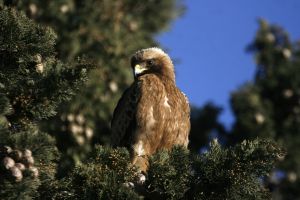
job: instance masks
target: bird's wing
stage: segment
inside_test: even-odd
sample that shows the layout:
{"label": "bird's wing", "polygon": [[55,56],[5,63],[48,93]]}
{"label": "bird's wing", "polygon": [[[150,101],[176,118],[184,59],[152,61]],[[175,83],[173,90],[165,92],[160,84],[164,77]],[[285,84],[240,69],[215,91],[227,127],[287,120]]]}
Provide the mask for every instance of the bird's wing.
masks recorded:
{"label": "bird's wing", "polygon": [[186,95],[184,95],[186,94],[180,91],[180,93],[181,93],[183,97],[182,100],[184,105],[184,109],[183,110],[185,111],[185,115],[186,114],[188,119],[190,120],[190,104],[188,99]]}
{"label": "bird's wing", "polygon": [[181,142],[180,144],[186,146],[188,145],[188,138],[191,126],[190,121],[190,107],[188,99],[186,95],[182,92],[180,92],[181,96],[180,98],[181,100],[181,111],[182,109],[180,120],[180,130],[181,136],[179,136],[177,140]]}
{"label": "bird's wing", "polygon": [[131,135],[135,126],[136,122],[135,115],[138,102],[139,98],[139,84],[135,82],[127,89],[125,91],[119,101],[115,109],[113,114],[113,118],[111,122],[112,133],[111,138],[111,144],[114,146],[127,146],[128,141],[130,141]]}

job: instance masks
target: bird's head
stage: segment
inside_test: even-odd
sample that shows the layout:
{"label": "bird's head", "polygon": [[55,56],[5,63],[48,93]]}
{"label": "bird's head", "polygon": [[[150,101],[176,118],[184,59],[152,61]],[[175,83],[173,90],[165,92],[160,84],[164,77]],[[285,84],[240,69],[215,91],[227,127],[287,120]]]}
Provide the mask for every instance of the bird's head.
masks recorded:
{"label": "bird's head", "polygon": [[135,79],[145,74],[153,74],[158,76],[162,78],[167,78],[172,80],[175,81],[175,78],[174,67],[170,58],[164,51],[159,48],[155,47],[144,49],[138,51],[132,56],[131,61],[131,66],[133,70],[134,75]]}

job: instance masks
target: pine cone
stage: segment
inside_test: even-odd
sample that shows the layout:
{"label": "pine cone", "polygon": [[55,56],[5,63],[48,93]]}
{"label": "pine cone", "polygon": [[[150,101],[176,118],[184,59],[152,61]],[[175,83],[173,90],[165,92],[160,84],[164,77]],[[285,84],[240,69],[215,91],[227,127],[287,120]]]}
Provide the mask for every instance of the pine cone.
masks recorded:
{"label": "pine cone", "polygon": [[36,65],[36,72],[41,74],[42,72],[43,74],[44,69],[44,65],[41,63],[37,64]]}
{"label": "pine cone", "polygon": [[9,157],[5,157],[2,162],[5,169],[7,169],[7,170],[11,168],[15,165],[15,161],[11,158]]}
{"label": "pine cone", "polygon": [[23,155],[21,151],[17,150],[13,150],[10,154],[9,152],[9,156],[15,160],[17,162],[19,162],[22,158]]}
{"label": "pine cone", "polygon": [[29,167],[29,170],[31,174],[31,176],[35,178],[39,176],[39,172],[37,168],[35,167]]}
{"label": "pine cone", "polygon": [[0,147],[0,155],[3,159],[2,160],[2,168],[0,169],[4,170],[3,172],[7,173],[7,171],[9,175],[8,178],[9,178],[16,182],[19,182],[23,180],[23,176],[30,176],[33,178],[35,178],[39,176],[39,172],[37,168],[33,166],[34,164],[34,159],[32,155],[32,151],[28,149],[23,150],[25,151],[16,150],[18,149],[13,149],[8,146],[4,146]]}
{"label": "pine cone", "polygon": [[22,163],[27,167],[33,166],[34,164],[34,158],[31,156],[25,156],[27,157],[24,156],[22,160]]}
{"label": "pine cone", "polygon": [[12,152],[12,148],[8,146],[1,146],[0,149],[0,154],[5,156]]}
{"label": "pine cone", "polygon": [[24,155],[24,157],[31,157],[32,156],[32,152],[28,149],[25,149],[23,153]]}
{"label": "pine cone", "polygon": [[22,171],[24,171],[26,168],[24,164],[20,163],[16,163],[15,166]]}
{"label": "pine cone", "polygon": [[12,176],[16,182],[20,182],[23,178],[23,175],[21,171],[18,167],[14,166],[11,168],[10,167],[10,171]]}

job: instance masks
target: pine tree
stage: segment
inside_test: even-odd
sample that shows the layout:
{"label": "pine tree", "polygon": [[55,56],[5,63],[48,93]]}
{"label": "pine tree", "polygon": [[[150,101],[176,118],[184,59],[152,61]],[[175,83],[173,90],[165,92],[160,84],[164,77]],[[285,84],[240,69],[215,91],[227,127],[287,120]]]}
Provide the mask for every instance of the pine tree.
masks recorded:
{"label": "pine tree", "polygon": [[37,25],[23,14],[18,13],[13,9],[5,8],[1,8],[0,13],[0,27],[1,31],[0,40],[0,100],[1,106],[0,151],[1,168],[0,175],[0,186],[1,190],[0,195],[0,199],[30,199],[38,196],[38,188],[49,180],[54,178],[56,171],[56,165],[59,155],[55,144],[55,140],[49,135],[41,131],[38,126],[39,121],[50,118],[56,114],[56,109],[60,103],[70,99],[74,93],[86,78],[86,69],[88,65],[80,63],[76,64],[64,64],[56,59],[54,48],[56,36],[52,29]]}
{"label": "pine tree", "polygon": [[300,71],[299,67],[300,63],[299,44],[290,42],[288,35],[282,28],[276,25],[269,25],[265,20],[260,20],[260,26],[255,38],[248,50],[254,53],[257,65],[256,73],[254,81],[245,85],[234,93],[231,100],[234,113],[236,117],[232,137],[232,142],[239,141],[242,139],[252,139],[257,137],[264,138],[273,138],[280,143],[287,149],[288,155],[280,165],[273,173],[273,176],[268,181],[269,186],[274,190],[274,199],[300,199],[300,182],[298,177],[300,176],[300,161],[299,157],[300,149],[300,139],[298,135],[300,132],[300,90]]}
{"label": "pine tree", "polygon": [[149,168],[143,190],[134,186],[139,178],[138,170],[128,162],[129,156],[127,149],[118,149],[104,148],[100,146],[96,147],[87,162],[75,167],[71,174],[55,182],[43,193],[44,199],[139,199],[198,199],[219,200],[228,199],[232,200],[243,199],[260,199],[262,200],[271,199],[271,194],[264,186],[261,181],[273,167],[276,160],[280,159],[284,154],[275,143],[265,140],[256,140],[251,142],[245,141],[240,144],[228,149],[223,149],[216,139],[210,145],[210,150],[203,154],[192,154],[186,149],[182,147],[175,147],[170,151],[160,151],[149,159]]}

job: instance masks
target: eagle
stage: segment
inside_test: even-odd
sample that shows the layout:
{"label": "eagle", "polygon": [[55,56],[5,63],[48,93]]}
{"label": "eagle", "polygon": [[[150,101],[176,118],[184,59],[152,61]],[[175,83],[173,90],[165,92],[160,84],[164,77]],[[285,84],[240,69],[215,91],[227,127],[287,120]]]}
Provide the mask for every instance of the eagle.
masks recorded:
{"label": "eagle", "polygon": [[188,143],[188,137],[190,130],[190,106],[187,98],[176,86],[174,68],[172,60],[162,49],[155,47],[138,50],[131,58],[131,65],[134,77],[134,81],[129,88],[125,90],[118,103],[114,111],[111,126],[112,133],[111,138],[111,144],[115,147],[125,147],[129,150],[132,164],[138,167],[142,172],[146,172],[148,167],[148,157],[152,155],[159,150],[164,149],[170,149],[175,145],[181,145],[187,147]]}

